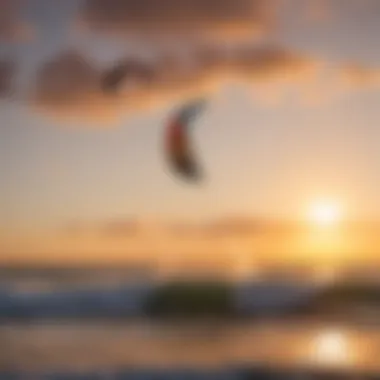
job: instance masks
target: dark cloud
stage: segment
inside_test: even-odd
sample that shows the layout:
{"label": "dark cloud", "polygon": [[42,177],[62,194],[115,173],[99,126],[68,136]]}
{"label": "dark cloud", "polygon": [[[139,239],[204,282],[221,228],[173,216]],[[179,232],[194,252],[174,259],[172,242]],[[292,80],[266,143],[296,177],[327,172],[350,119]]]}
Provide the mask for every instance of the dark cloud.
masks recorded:
{"label": "dark cloud", "polygon": [[102,77],[101,86],[103,91],[111,93],[118,89],[120,82],[122,82],[124,77],[132,77],[141,84],[149,84],[155,79],[156,73],[152,65],[136,60],[131,60],[131,59],[118,64],[114,67],[106,71]]}
{"label": "dark cloud", "polygon": [[111,102],[106,99],[100,88],[100,71],[96,68],[79,53],[75,51],[68,51],[44,64],[38,72],[36,80],[36,87],[32,97],[32,104],[40,110],[45,111],[60,118],[68,118],[77,117],[89,120],[94,122],[106,119],[112,118],[114,111]]}
{"label": "dark cloud", "polygon": [[224,36],[231,34],[251,34],[267,28],[270,23],[272,17],[273,3],[278,0],[86,0],[80,19],[81,25],[91,30],[109,33],[115,32],[143,35],[172,35],[184,33],[188,35],[209,34],[209,33]]}
{"label": "dark cloud", "polygon": [[118,64],[103,76],[104,83],[109,83],[109,79],[113,79],[113,90],[116,91],[132,82],[137,82],[146,89],[163,91],[171,88],[175,89],[183,84],[187,86],[204,78],[219,80],[226,78],[249,80],[261,80],[270,81],[274,79],[287,80],[293,80],[298,76],[309,75],[318,65],[317,61],[275,46],[256,47],[245,46],[229,50],[212,47],[205,47],[194,50],[189,58],[183,58],[176,56],[163,56],[158,58],[154,64],[127,60]]}
{"label": "dark cloud", "polygon": [[[75,118],[93,125],[108,124],[113,123],[128,114],[144,112],[153,108],[199,96],[211,96],[229,81],[239,81],[248,86],[255,84],[256,88],[261,84],[274,86],[269,90],[275,93],[283,89],[283,85],[310,84],[320,83],[320,75],[327,67],[326,63],[310,57],[275,46],[252,47],[247,45],[228,49],[213,46],[195,47],[189,56],[161,54],[150,60],[127,58],[104,72],[94,67],[92,63],[86,60],[77,52],[67,52],[46,63],[38,73],[35,92],[32,102],[35,106],[60,118]],[[337,90],[347,91],[366,86],[378,86],[380,81],[379,69],[352,65],[338,65],[331,70],[333,80],[330,84],[337,83]],[[319,88],[319,92],[326,90],[328,83],[325,89]],[[316,94],[304,94],[309,97]]]}
{"label": "dark cloud", "polygon": [[16,67],[13,61],[0,61],[0,97],[3,98],[9,98],[13,95],[15,75],[16,73]]}
{"label": "dark cloud", "polygon": [[[108,122],[125,113],[142,111],[169,102],[212,93],[227,81],[239,79],[248,84],[254,81],[265,79],[265,81],[292,80],[311,74],[316,62],[295,53],[290,53],[276,47],[264,48],[240,48],[233,51],[203,47],[193,51],[189,59],[178,55],[161,55],[150,61],[137,60],[129,58],[102,74],[79,54],[75,52],[67,52],[45,64],[38,73],[33,103],[47,111],[66,117],[80,117],[93,122]],[[111,92],[107,86],[112,82]]]}
{"label": "dark cloud", "polygon": [[37,91],[36,95],[38,100],[42,102],[63,105],[75,103],[82,99],[84,94],[88,94],[96,91],[99,77],[99,73],[89,62],[85,60],[83,56],[74,51],[70,51],[59,56],[44,65],[38,73],[37,78]]}
{"label": "dark cloud", "polygon": [[22,5],[22,1],[18,0],[0,0],[0,41],[24,41],[30,39],[33,35],[33,30],[31,26],[21,20],[19,10]]}

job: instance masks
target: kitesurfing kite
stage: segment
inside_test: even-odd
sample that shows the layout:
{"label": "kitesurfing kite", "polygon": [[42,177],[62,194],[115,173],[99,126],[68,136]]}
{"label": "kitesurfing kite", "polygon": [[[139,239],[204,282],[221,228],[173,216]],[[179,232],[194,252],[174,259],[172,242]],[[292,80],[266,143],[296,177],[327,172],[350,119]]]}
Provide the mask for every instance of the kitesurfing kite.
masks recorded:
{"label": "kitesurfing kite", "polygon": [[[199,164],[196,159],[190,136],[190,130],[193,126],[194,121],[204,109],[207,102],[203,99],[198,99],[186,104],[177,111],[167,127],[165,137],[165,152],[170,166],[173,171],[184,179],[193,182],[197,182],[202,179],[202,173]],[[142,81],[145,85],[154,79],[154,72],[149,66],[133,61],[127,61],[117,65],[106,72],[101,83],[103,91],[108,94],[116,94],[127,78],[130,77]]]}
{"label": "kitesurfing kite", "polygon": [[165,150],[169,164],[174,173],[181,176],[184,179],[192,182],[196,182],[202,179],[202,172],[200,166],[195,157],[195,154],[191,140],[189,135],[194,121],[204,109],[206,105],[206,101],[202,99],[191,102],[180,109],[174,116],[167,127],[165,137]]}

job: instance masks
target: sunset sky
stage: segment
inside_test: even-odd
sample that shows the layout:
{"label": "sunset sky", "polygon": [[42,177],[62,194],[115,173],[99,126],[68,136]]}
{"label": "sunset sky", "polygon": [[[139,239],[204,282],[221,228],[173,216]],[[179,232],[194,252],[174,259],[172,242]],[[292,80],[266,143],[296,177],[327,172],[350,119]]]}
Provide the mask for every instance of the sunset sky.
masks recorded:
{"label": "sunset sky", "polygon": [[[19,236],[29,230],[57,231],[72,223],[101,223],[132,218],[174,219],[198,221],[232,215],[256,218],[303,219],[316,199],[329,199],[340,204],[348,220],[380,220],[380,51],[378,41],[380,33],[380,2],[376,0],[272,0],[219,0],[217,13],[213,0],[147,0],[143,1],[81,0],[0,0],[0,50],[2,62],[0,70],[0,225],[1,251],[10,253],[9,236]],[[183,184],[168,173],[162,147],[163,131],[174,106],[181,104],[191,94],[203,94],[211,82],[213,91],[208,92],[209,107],[194,129],[194,137],[207,178],[199,187]],[[174,59],[157,69],[164,79],[150,88],[132,76],[125,97],[112,98],[102,94],[99,85],[99,74],[120,59],[145,59],[165,54],[170,39]],[[198,61],[199,40],[213,58],[210,66],[187,69],[185,62]],[[228,48],[236,55],[227,65],[221,52]],[[181,61],[177,59],[180,53],[189,54]],[[138,16],[130,21],[132,8]],[[12,246],[14,252],[26,249]]]}

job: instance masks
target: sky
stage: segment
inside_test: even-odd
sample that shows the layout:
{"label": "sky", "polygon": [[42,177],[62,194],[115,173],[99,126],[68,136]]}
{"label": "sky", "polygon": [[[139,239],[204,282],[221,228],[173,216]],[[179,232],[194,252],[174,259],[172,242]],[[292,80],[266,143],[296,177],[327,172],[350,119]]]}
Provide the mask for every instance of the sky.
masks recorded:
{"label": "sky", "polygon": [[[378,45],[380,6],[376,0],[221,0],[216,5],[214,0],[111,1],[91,0],[29,0],[11,1],[1,0],[0,39],[0,216],[1,237],[21,236],[22,231],[56,231],[74,223],[85,224],[134,219],[171,219],[201,221],[228,216],[242,216],[254,218],[295,219],[303,218],[309,205],[316,199],[327,198],[341,203],[347,218],[354,220],[380,220],[380,131],[378,124],[380,117],[380,52]],[[205,181],[197,186],[181,183],[168,169],[163,150],[164,130],[175,108],[193,96],[207,94],[208,110],[198,119],[193,135],[198,157],[206,173]],[[102,73],[121,60],[138,62],[142,67],[148,60],[157,74],[152,84],[132,71],[125,81],[125,92],[112,96],[102,93],[99,83]],[[212,60],[204,62],[204,51]]]}

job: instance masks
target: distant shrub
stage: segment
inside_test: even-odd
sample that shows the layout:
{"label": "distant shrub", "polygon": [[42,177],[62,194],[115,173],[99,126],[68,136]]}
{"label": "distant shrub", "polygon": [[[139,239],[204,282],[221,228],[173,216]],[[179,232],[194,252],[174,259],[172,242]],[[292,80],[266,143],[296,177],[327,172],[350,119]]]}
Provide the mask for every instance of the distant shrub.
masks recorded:
{"label": "distant shrub", "polygon": [[147,300],[145,309],[148,315],[158,317],[223,317],[230,316],[234,313],[233,306],[233,297],[232,290],[227,284],[221,283],[195,283],[175,282],[159,287]]}

